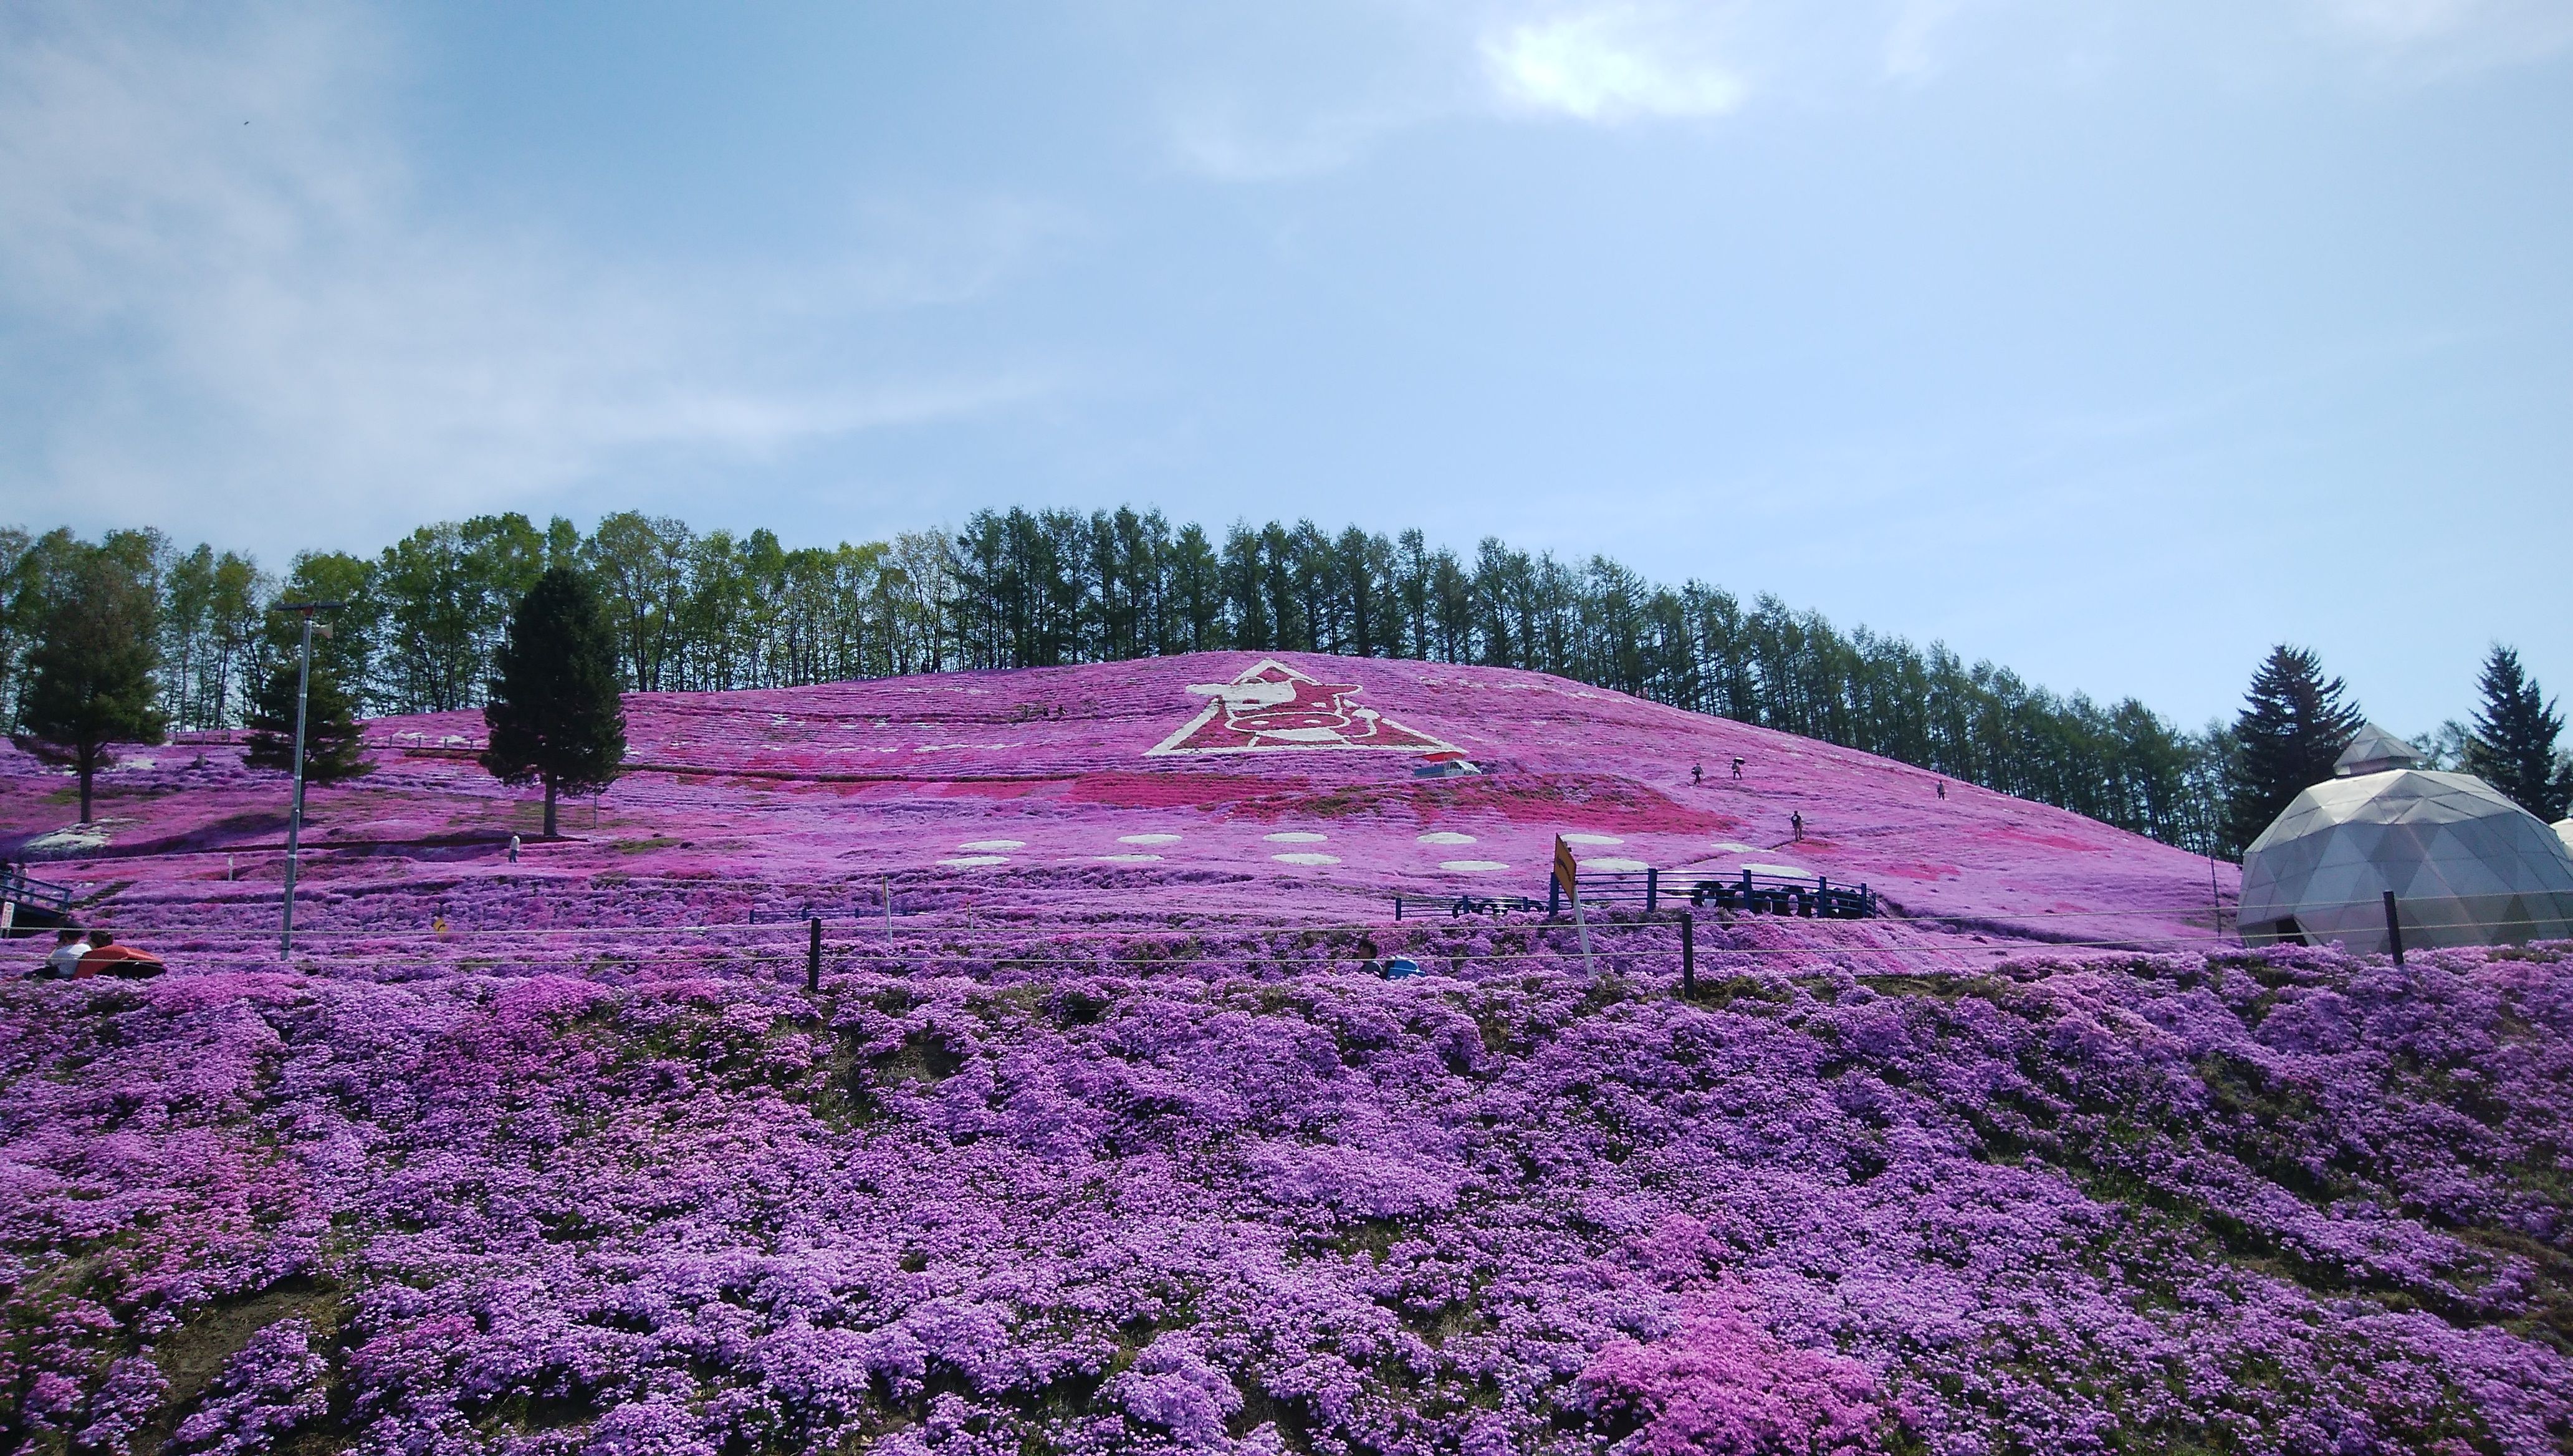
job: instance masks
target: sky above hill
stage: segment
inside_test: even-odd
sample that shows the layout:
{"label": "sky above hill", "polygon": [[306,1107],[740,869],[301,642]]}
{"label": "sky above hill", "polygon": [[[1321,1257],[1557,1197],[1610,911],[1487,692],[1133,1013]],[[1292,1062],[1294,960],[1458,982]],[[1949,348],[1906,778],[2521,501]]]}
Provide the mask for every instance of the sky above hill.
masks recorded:
{"label": "sky above hill", "polygon": [[2573,7],[2560,0],[1860,0],[1853,4],[1324,0],[1289,6],[1101,0],[1063,5],[12,7],[0,12],[0,524],[143,525],[284,561],[299,546],[372,549],[420,521],[501,508],[582,520],[628,505],[814,544],[953,522],[980,506],[1149,504],[1211,524],[1285,517],[1615,557],[1659,579],[1695,576],[2003,663],[2056,688],[2141,697],[2186,723],[2231,710],[2267,643],[2310,643],[2374,716],[2405,732],[2466,712],[2487,643],[2513,641],[2548,687],[2573,692]]}

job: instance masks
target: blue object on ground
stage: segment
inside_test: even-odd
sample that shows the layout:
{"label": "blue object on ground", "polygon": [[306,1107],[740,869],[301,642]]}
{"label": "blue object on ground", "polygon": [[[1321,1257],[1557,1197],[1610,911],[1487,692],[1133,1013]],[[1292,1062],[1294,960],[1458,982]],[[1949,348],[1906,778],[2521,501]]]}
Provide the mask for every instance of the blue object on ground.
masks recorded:
{"label": "blue object on ground", "polygon": [[1391,958],[1384,963],[1383,977],[1388,980],[1408,979],[1422,975],[1421,969],[1417,963],[1407,958]]}

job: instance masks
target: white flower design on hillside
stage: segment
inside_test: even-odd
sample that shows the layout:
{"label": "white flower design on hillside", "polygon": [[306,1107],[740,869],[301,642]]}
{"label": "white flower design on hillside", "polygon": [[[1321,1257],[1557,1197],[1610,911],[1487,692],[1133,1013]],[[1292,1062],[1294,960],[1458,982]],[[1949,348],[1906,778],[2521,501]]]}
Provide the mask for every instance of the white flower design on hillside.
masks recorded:
{"label": "white flower design on hillside", "polygon": [[1191,685],[1186,691],[1212,699],[1200,715],[1149,752],[1147,756],[1220,754],[1309,750],[1368,749],[1424,754],[1461,752],[1453,746],[1402,725],[1351,701],[1363,689],[1354,683],[1325,683],[1274,659],[1263,659],[1227,683]]}

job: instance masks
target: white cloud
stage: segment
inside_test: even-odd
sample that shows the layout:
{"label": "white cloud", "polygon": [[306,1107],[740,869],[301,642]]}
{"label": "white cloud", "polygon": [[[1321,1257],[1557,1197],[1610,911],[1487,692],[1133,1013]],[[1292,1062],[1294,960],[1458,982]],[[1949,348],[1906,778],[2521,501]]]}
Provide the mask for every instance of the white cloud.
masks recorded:
{"label": "white cloud", "polygon": [[2025,0],[1380,0],[1369,12],[1394,23],[1358,26],[1345,5],[1305,27],[1338,38],[1345,62],[1285,65],[1267,49],[1232,47],[1163,104],[1167,143],[1181,167],[1223,181],[1266,181],[1323,175],[1358,162],[1393,135],[1443,121],[1530,113],[1606,126],[1731,116],[1751,107],[1829,109],[1935,86],[2093,87],[2112,77],[2144,78],[2196,68],[2236,84],[2295,88],[2332,76],[2431,82],[2546,59],[2573,45],[2573,0],[2111,0],[2072,6]]}
{"label": "white cloud", "polygon": [[2311,73],[2314,64],[2345,71],[2354,55],[2366,73],[2433,80],[2548,59],[2573,47],[2573,4],[2565,0],[2123,0],[2074,8],[2020,0],[1866,0],[1828,6],[1789,0],[1499,0],[1466,13],[1491,98],[1504,106],[1602,123],[1727,115],[1755,102],[1833,103],[1888,83],[1916,86],[1947,80],[2096,75],[2105,67],[2157,68],[2226,56],[2225,68],[2240,76],[2245,51],[2262,59],[2256,71],[2282,80]]}
{"label": "white cloud", "polygon": [[2479,6],[2471,0],[2325,0],[2317,7],[2327,19],[2354,34],[2380,42],[2395,44],[2416,43],[2453,34]]}
{"label": "white cloud", "polygon": [[428,207],[384,124],[380,98],[400,83],[389,42],[359,12],[35,7],[0,18],[0,329],[12,342],[0,362],[0,519],[150,522],[272,550],[286,540],[365,537],[427,517],[529,502],[656,451],[761,457],[865,430],[986,412],[1045,390],[1049,381],[1027,370],[914,370],[866,360],[838,336],[866,313],[968,301],[997,287],[1063,225],[1043,210],[1005,202],[861,210],[861,245],[839,264],[677,276],[584,253],[534,227],[450,217]]}
{"label": "white cloud", "polygon": [[1938,46],[1943,33],[1967,10],[1967,0],[1900,0],[1886,29],[1881,49],[1884,73],[1891,78],[1915,82],[1931,79],[1944,69],[1945,59]]}
{"label": "white cloud", "polygon": [[1170,146],[1180,164],[1190,171],[1225,181],[1267,181],[1324,173],[1349,164],[1380,136],[1433,114],[1427,107],[1353,104],[1281,120],[1254,121],[1242,97],[1203,89],[1169,108]]}
{"label": "white cloud", "polygon": [[2573,5],[2560,0],[2307,0],[2307,6],[2327,32],[2367,49],[2384,62],[2433,75],[2521,64],[2547,59],[2573,45]]}
{"label": "white cloud", "polygon": [[1613,122],[1634,118],[1715,116],[1741,107],[1747,90],[1743,76],[1716,54],[1702,16],[1666,8],[1616,4],[1507,25],[1482,41],[1482,56],[1499,94],[1515,104],[1590,121]]}

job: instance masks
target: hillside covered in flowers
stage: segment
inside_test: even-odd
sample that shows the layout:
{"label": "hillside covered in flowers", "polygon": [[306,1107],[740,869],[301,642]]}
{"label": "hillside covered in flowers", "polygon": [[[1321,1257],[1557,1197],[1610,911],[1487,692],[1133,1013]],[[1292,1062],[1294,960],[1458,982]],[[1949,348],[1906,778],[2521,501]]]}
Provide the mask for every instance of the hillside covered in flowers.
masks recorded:
{"label": "hillside covered in flowers", "polygon": [[[473,768],[470,719],[382,721],[370,777],[317,794],[297,955],[276,954],[281,786],[217,741],[136,751],[106,782],[99,824],[67,827],[59,779],[22,757],[0,762],[0,852],[77,891],[83,916],[171,958],[158,981],[0,984],[0,1446],[56,1452],[1524,1452],[2556,1451],[2573,1449],[2573,999],[2560,946],[2377,960],[2230,945],[2230,868],[1887,761],[1518,672],[1230,654],[761,693],[629,698],[631,772],[555,844],[522,844],[532,807]],[[1696,911],[1694,996],[1682,994],[1677,904],[1600,906],[1589,939],[1539,907],[1557,834],[1601,877],[1652,870],[1679,887],[1752,869],[1870,886],[1889,914],[1862,922]]]}

